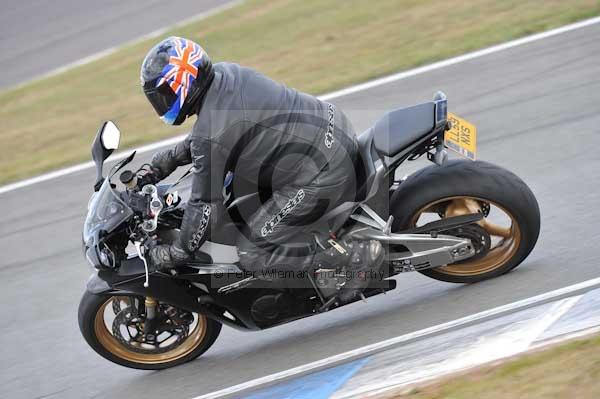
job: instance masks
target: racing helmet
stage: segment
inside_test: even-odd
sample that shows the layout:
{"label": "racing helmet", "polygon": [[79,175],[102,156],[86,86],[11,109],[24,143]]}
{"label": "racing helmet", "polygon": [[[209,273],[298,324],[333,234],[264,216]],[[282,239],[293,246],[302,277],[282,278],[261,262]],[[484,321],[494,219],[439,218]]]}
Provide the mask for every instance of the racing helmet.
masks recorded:
{"label": "racing helmet", "polygon": [[200,45],[188,39],[177,37],[169,37],[156,45],[148,52],[141,66],[140,78],[144,93],[156,112],[165,123],[172,125],[180,125],[188,117],[199,111],[199,106],[214,77],[213,67],[209,57]]}

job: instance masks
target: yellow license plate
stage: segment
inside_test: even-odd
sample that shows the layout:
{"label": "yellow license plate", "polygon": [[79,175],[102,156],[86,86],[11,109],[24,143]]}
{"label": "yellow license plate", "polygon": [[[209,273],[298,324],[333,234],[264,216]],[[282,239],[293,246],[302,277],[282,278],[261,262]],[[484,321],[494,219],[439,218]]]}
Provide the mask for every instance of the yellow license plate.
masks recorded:
{"label": "yellow license plate", "polygon": [[448,113],[448,120],[451,122],[452,128],[445,132],[445,146],[450,149],[467,158],[472,160],[476,160],[476,154],[477,150],[476,145],[477,134],[475,126],[467,121],[449,112]]}

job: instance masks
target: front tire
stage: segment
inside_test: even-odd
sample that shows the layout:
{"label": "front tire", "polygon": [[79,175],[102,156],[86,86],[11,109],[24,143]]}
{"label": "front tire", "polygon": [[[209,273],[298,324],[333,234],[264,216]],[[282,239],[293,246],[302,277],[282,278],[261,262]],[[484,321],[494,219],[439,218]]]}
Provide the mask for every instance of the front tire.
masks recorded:
{"label": "front tire", "polygon": [[194,321],[188,330],[179,329],[190,333],[186,337],[166,348],[157,347],[156,351],[149,350],[141,344],[132,345],[125,340],[123,336],[115,336],[115,318],[127,316],[127,304],[135,300],[140,301],[139,297],[114,296],[103,294],[94,294],[86,291],[81,299],[78,312],[78,318],[80,330],[84,338],[93,350],[103,357],[117,364],[135,369],[154,370],[166,369],[192,360],[199,356],[211,347],[220,333],[222,325],[218,322],[208,318],[204,315],[194,314]]}
{"label": "front tire", "polygon": [[[517,267],[531,252],[538,239],[540,227],[540,217],[538,203],[528,186],[516,175],[495,165],[480,161],[452,160],[441,167],[433,165],[423,169],[408,177],[391,197],[391,212],[394,216],[393,231],[399,231],[424,224],[420,221],[426,215],[442,218],[477,212],[483,212],[486,216],[479,224],[491,238],[496,237],[495,241],[485,254],[462,262],[421,271],[424,275],[441,281],[457,283],[473,283],[502,275]],[[492,209],[505,214],[511,226],[505,227],[490,221]]]}

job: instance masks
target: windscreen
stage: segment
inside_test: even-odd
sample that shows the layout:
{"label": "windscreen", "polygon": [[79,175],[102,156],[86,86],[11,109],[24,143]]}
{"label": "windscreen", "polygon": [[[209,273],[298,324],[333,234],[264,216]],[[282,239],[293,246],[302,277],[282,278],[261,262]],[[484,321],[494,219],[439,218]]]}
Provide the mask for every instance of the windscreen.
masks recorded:
{"label": "windscreen", "polygon": [[123,202],[113,190],[110,185],[110,179],[106,179],[98,192],[92,197],[88,206],[88,213],[84,225],[83,236],[84,242],[88,242],[97,230],[105,230],[108,234],[133,215],[133,211]]}

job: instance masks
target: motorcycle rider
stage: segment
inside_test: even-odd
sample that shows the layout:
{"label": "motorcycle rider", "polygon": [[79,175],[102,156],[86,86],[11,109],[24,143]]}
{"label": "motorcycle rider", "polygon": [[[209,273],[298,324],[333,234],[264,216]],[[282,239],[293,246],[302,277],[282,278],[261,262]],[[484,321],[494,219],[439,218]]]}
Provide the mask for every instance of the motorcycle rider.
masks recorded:
{"label": "motorcycle rider", "polygon": [[151,172],[142,178],[144,184],[157,182],[167,177],[179,166],[193,164],[192,190],[182,222],[179,239],[171,245],[158,245],[150,249],[148,258],[155,268],[164,270],[181,265],[190,260],[210,234],[211,226],[217,226],[225,211],[224,187],[237,180],[252,183],[261,196],[261,206],[246,218],[238,247],[240,263],[244,270],[301,270],[320,265],[348,265],[355,277],[347,282],[344,292],[348,300],[368,284],[368,278],[356,278],[356,274],[369,272],[378,269],[383,256],[380,242],[344,243],[314,233],[314,226],[319,223],[319,217],[344,202],[353,201],[357,187],[356,170],[359,155],[354,131],[346,116],[333,105],[278,83],[251,69],[225,62],[213,65],[207,54],[198,44],[184,38],[170,37],[160,42],[147,53],[141,68],[141,81],[145,95],[163,121],[170,125],[179,125],[194,114],[197,118],[189,136],[172,148],[155,154],[151,164]]}

